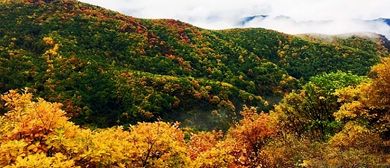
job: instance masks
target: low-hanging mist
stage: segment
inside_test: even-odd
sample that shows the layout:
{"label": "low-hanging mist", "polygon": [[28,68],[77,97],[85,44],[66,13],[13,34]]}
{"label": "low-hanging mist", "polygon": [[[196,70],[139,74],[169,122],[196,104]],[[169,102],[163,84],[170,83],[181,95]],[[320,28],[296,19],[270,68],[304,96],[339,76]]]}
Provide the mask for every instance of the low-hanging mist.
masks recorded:
{"label": "low-hanging mist", "polygon": [[[319,0],[315,1],[309,0],[297,0],[293,1],[279,0],[260,0],[256,1],[248,0],[235,1],[209,0],[189,0],[185,1],[175,0],[166,0],[162,1],[150,0],[137,1],[133,0],[114,0],[110,1],[96,0],[81,0],[84,2],[94,4],[132,16],[140,18],[159,19],[163,18],[180,20],[202,28],[211,29],[224,29],[241,27],[245,28],[250,27],[259,27],[271,29],[291,34],[314,33],[329,34],[333,35],[338,34],[362,32],[370,32],[383,34],[389,39],[390,33],[390,27],[377,18],[390,18],[390,13],[388,9],[390,5],[390,1],[386,0],[367,1],[361,0],[354,1],[348,0]],[[265,19],[258,18],[254,19],[243,26],[238,24],[243,18],[257,15],[265,15],[272,16]],[[288,16],[286,17],[277,17],[279,16]]]}

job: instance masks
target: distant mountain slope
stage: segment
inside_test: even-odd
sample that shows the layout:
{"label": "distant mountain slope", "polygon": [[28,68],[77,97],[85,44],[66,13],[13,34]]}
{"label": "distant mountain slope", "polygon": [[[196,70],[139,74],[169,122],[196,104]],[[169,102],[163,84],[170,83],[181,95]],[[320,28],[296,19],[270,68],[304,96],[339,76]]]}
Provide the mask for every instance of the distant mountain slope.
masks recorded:
{"label": "distant mountain slope", "polygon": [[390,18],[380,18],[373,21],[381,21],[385,23],[390,26]]}
{"label": "distant mountain slope", "polygon": [[374,42],[383,46],[389,51],[390,51],[390,41],[384,36],[379,34],[371,33],[351,33],[347,34],[334,35],[312,34],[306,34],[296,35],[298,36],[305,39],[312,41],[320,42],[325,43],[330,43],[340,45],[349,46],[354,48],[358,48],[364,50],[371,50],[369,49],[373,47],[372,46],[368,46],[368,44],[372,44],[372,42]]}
{"label": "distant mountain slope", "polygon": [[116,12],[72,0],[20,0],[18,1],[1,1],[0,6],[0,62],[0,91],[5,92],[11,89],[30,87],[35,95],[54,102],[62,102],[74,121],[81,125],[89,124],[100,127],[154,120],[161,118],[168,121],[178,120],[188,124],[207,127],[223,126],[226,122],[236,118],[235,113],[245,105],[258,106],[260,110],[269,110],[284,94],[298,88],[311,77],[324,72],[347,71],[363,76],[369,71],[370,67],[378,62],[380,56],[387,56],[388,52],[380,43],[362,38],[353,38],[343,43],[327,43],[298,37],[264,29],[235,29],[216,31],[206,30],[175,20],[153,20],[139,19],[123,15]]}
{"label": "distant mountain slope", "polygon": [[[260,19],[260,20],[268,18],[274,18],[278,19],[279,18],[288,19],[294,22],[300,23],[296,21],[295,21],[291,18],[287,16],[277,16],[275,17],[267,15],[256,15],[252,16],[249,16],[242,19],[236,24],[240,26],[246,26],[244,25],[254,20],[255,19]],[[377,18],[379,19],[367,20],[360,20],[358,21],[367,22],[375,22],[380,21],[378,22],[383,22],[388,25],[390,26],[390,18]],[[307,22],[329,22],[333,20],[325,20],[323,21],[304,21]]]}
{"label": "distant mountain slope", "polygon": [[370,32],[384,35],[388,38],[390,38],[390,19],[386,18],[381,18],[369,20],[355,19],[345,19],[323,20],[296,20],[287,16],[280,16],[256,15],[243,18],[235,24],[238,27],[252,27],[256,28],[258,27],[271,29],[294,34],[312,33],[331,34],[333,35],[349,33],[368,33]]}

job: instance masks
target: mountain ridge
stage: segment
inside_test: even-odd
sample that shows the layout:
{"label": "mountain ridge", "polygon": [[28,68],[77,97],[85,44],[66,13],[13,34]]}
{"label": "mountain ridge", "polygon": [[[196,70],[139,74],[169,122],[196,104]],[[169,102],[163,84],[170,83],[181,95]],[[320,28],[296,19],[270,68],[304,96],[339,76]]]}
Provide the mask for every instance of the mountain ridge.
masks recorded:
{"label": "mountain ridge", "polygon": [[[242,18],[241,21],[240,21],[236,24],[240,26],[246,26],[244,25],[251,21],[255,19],[263,19],[270,18],[281,19],[279,18],[287,19],[291,20],[295,22],[329,22],[334,20],[325,20],[315,21],[311,20],[303,21],[296,21],[290,17],[282,15],[277,16],[263,15],[252,15],[254,16],[250,16]],[[348,19],[350,20],[354,20],[368,22],[374,22],[378,21],[383,22],[388,25],[390,26],[390,18],[378,18],[376,19],[367,20],[357,19]]]}
{"label": "mountain ridge", "polygon": [[[277,30],[294,34],[311,33],[319,33],[335,35],[348,33],[349,34],[358,34],[361,32],[371,32],[381,34],[389,38],[390,36],[390,18],[380,18],[368,20],[356,19],[344,19],[322,20],[296,20],[290,17],[281,15],[282,16],[262,15],[255,15],[253,16],[245,17],[236,23],[236,27],[260,27],[269,28]],[[285,28],[289,26],[289,29]]]}

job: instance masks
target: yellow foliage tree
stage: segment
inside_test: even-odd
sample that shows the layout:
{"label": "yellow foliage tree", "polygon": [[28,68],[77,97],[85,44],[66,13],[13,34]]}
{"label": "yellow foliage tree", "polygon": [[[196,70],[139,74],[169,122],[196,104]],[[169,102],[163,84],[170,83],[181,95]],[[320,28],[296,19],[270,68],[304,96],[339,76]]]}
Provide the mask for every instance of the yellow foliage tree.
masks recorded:
{"label": "yellow foliage tree", "polygon": [[200,153],[199,154],[191,163],[189,167],[200,168],[221,168],[232,167],[236,167],[238,166],[234,164],[234,157],[232,154],[235,148],[236,142],[231,139],[230,139],[218,142],[215,146],[207,150]]}
{"label": "yellow foliage tree", "polygon": [[120,127],[91,131],[93,130],[80,128],[68,120],[64,111],[60,109],[61,104],[45,102],[42,98],[37,101],[33,101],[32,95],[28,93],[20,94],[16,91],[10,91],[10,93],[1,97],[6,101],[6,105],[12,110],[0,118],[0,164],[3,168],[7,166],[14,167],[100,167],[182,167],[189,164],[189,159],[183,133],[178,127],[179,124],[171,124],[163,122],[147,123],[141,123],[130,127],[130,131],[125,131]]}
{"label": "yellow foliage tree", "polygon": [[390,124],[390,58],[383,58],[382,63],[373,67],[370,73],[371,81],[364,82],[355,88],[349,87],[338,90],[335,94],[338,95],[340,103],[344,103],[340,108],[340,110],[334,113],[335,119],[346,123],[341,131],[333,136],[326,147],[326,155],[321,156],[325,162],[321,163],[314,161],[314,158],[306,160],[304,165],[318,167],[322,166],[343,167],[384,167],[390,165],[390,130],[389,132]]}
{"label": "yellow foliage tree", "polygon": [[37,102],[32,101],[32,95],[27,93],[23,94],[19,94],[17,91],[11,90],[9,94],[1,96],[2,99],[6,101],[6,106],[10,106],[11,110],[0,118],[0,139],[1,143],[0,148],[0,165],[4,167],[12,165],[14,167],[30,167],[37,166],[58,167],[70,167],[75,162],[67,160],[63,155],[53,153],[46,141],[51,134],[58,128],[65,128],[67,134],[72,134],[67,130],[72,130],[78,127],[67,121],[69,119],[65,116],[65,112],[60,109],[61,104],[55,103],[49,103],[39,98]]}
{"label": "yellow foliage tree", "polygon": [[209,150],[217,145],[221,140],[223,135],[221,131],[218,132],[214,131],[212,133],[210,132],[200,132],[194,135],[192,135],[190,140],[187,144],[189,154],[191,159],[193,159],[197,158],[199,154],[208,150]]}
{"label": "yellow foliage tree", "polygon": [[367,123],[363,123],[375,127],[376,130],[384,133],[390,135],[388,129],[390,126],[390,64],[390,58],[383,58],[382,63],[375,66],[371,69],[370,75],[372,78],[371,82],[361,84],[355,89],[347,88],[340,90],[335,93],[341,96],[340,102],[346,102],[335,115],[337,120],[359,120],[359,122],[369,122]]}

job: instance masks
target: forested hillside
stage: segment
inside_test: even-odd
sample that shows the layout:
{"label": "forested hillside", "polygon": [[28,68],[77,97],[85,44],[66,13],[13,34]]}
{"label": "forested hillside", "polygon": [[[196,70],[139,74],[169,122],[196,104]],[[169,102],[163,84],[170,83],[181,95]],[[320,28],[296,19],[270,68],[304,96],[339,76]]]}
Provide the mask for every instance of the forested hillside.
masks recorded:
{"label": "forested hillside", "polygon": [[[303,39],[293,36],[263,29],[237,29],[214,31],[201,29],[175,20],[153,20],[139,19],[124,15],[95,6],[69,0],[56,0],[36,1],[21,0],[17,1],[2,1],[0,11],[0,18],[2,22],[0,26],[0,91],[4,93],[10,89],[31,88],[35,95],[52,102],[60,102],[64,104],[64,108],[76,123],[103,127],[140,121],[153,121],[160,117],[172,121],[176,120],[183,121],[188,119],[201,125],[205,118],[198,117],[209,116],[206,123],[219,123],[221,118],[210,115],[211,111],[224,120],[234,118],[235,112],[239,111],[244,104],[259,107],[259,111],[271,109],[271,105],[279,101],[283,95],[297,89],[311,77],[324,72],[348,71],[358,75],[365,75],[373,64],[379,63],[379,56],[385,56],[388,52],[378,43],[361,39],[347,41],[343,43],[329,44]],[[354,42],[364,41],[364,48]]]}
{"label": "forested hillside", "polygon": [[373,37],[355,36],[347,37],[303,35],[295,36],[261,28],[249,29],[205,30],[176,20],[138,19],[99,7],[72,0],[0,0],[0,90],[3,94],[0,101],[0,165],[15,167],[196,167],[380,167],[389,165],[389,78],[390,60],[386,58],[389,54],[389,41],[379,34]]}

